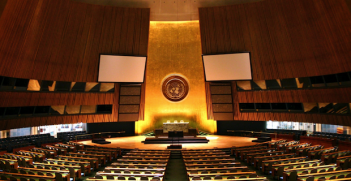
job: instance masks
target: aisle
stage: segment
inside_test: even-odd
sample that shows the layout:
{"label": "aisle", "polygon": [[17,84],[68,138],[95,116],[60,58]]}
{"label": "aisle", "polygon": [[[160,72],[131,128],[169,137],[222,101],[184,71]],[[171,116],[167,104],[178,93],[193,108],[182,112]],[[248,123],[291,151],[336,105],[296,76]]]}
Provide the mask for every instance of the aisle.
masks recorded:
{"label": "aisle", "polygon": [[186,170],[184,163],[182,158],[170,158],[168,164],[167,169],[165,175],[164,181],[188,181]]}

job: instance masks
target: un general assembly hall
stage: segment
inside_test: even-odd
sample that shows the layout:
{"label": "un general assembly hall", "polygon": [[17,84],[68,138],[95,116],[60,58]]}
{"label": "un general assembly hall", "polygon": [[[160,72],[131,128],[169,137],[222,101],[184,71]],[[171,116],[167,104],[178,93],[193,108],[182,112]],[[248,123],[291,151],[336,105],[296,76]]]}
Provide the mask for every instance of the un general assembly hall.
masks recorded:
{"label": "un general assembly hall", "polygon": [[351,181],[351,0],[0,0],[0,181],[231,181]]}

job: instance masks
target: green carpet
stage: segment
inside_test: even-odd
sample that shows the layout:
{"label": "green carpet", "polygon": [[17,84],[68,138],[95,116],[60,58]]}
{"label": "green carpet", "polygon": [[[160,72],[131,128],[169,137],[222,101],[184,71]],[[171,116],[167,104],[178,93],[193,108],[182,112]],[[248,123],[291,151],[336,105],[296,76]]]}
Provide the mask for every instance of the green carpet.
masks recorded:
{"label": "green carpet", "polygon": [[180,158],[177,159],[171,158],[168,163],[167,169],[165,175],[164,181],[188,181],[186,170],[183,160]]}

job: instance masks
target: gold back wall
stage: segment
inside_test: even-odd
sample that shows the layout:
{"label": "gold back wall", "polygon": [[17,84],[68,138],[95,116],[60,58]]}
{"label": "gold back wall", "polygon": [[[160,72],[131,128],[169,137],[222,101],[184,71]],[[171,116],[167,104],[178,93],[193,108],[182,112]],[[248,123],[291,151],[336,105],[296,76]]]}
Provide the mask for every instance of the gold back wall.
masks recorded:
{"label": "gold back wall", "polygon": [[[195,128],[212,133],[216,132],[216,122],[213,120],[208,120],[207,115],[205,85],[203,66],[201,54],[201,45],[199,21],[169,22],[158,22],[150,22],[149,38],[148,55],[146,72],[145,103],[145,115],[144,120],[136,121],[136,133],[143,133],[154,130],[156,128],[161,128],[163,123],[169,120],[173,122],[175,120],[189,122],[190,127]],[[189,85],[189,92],[186,98],[178,102],[172,102],[165,98],[162,92],[162,84],[163,80],[172,75],[177,75],[181,76],[187,80]]]}

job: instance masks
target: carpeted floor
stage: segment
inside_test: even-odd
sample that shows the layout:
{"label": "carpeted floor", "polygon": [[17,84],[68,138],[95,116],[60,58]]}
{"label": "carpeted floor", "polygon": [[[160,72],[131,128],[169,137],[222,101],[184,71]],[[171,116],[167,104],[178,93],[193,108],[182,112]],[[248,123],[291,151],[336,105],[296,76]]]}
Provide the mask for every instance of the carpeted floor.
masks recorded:
{"label": "carpeted floor", "polygon": [[179,158],[175,159],[176,158],[171,158],[168,163],[167,169],[165,175],[164,181],[188,181],[186,170],[183,160],[184,159]]}

